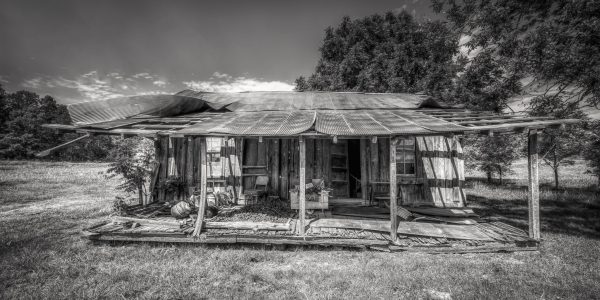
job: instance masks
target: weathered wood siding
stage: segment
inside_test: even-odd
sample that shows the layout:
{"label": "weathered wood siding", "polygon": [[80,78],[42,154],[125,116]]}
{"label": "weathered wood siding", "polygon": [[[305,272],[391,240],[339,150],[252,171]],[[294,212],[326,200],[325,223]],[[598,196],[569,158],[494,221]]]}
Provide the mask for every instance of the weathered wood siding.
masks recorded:
{"label": "weathered wood siding", "polygon": [[[219,157],[208,161],[207,185],[218,190],[233,185],[236,193],[241,195],[245,189],[253,189],[257,175],[265,175],[269,177],[269,188],[270,194],[279,196],[283,199],[287,199],[289,190],[299,184],[299,144],[297,138],[283,139],[232,138],[227,140],[218,138],[207,138],[220,143]],[[440,136],[415,137],[415,175],[398,175],[398,183],[402,185],[402,205],[432,205],[440,207],[463,207],[466,201],[462,188],[464,177],[464,162],[462,156],[462,149],[457,139]],[[187,138],[160,137],[155,143],[158,165],[153,194],[153,201],[167,201],[180,200],[190,196],[199,185],[201,169],[199,171],[200,141],[201,137]],[[331,183],[335,179],[348,179],[338,172],[332,171],[332,164],[337,157],[331,154],[347,149],[347,141],[339,139],[335,145],[331,139],[306,139],[306,180],[317,179],[324,179],[327,186],[332,186],[340,195],[348,185]],[[366,176],[368,183],[377,182],[384,184],[373,185],[378,193],[389,192],[390,170],[389,166],[390,148],[390,138],[378,138],[375,144],[367,138],[361,144],[361,161],[350,162],[367,166],[361,170],[361,176]],[[179,178],[183,183],[182,189],[167,191],[165,184],[169,178]],[[422,184],[406,184],[412,180]]]}
{"label": "weathered wood siding", "polygon": [[432,204],[437,207],[461,207],[465,206],[466,201],[462,186],[465,179],[464,174],[464,164],[462,148],[457,138],[451,138],[440,136],[432,136],[428,137],[416,137],[416,148],[417,152],[420,156],[419,163],[422,166],[424,183],[423,186],[425,194],[427,200],[425,204]]}

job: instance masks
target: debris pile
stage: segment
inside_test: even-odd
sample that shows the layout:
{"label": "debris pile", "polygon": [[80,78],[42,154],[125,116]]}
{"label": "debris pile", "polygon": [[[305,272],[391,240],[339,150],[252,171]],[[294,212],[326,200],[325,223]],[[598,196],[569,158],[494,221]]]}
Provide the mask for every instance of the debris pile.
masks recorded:
{"label": "debris pile", "polygon": [[296,214],[294,211],[289,208],[289,203],[278,200],[264,200],[260,200],[256,204],[240,207],[236,209],[229,209],[220,211],[218,215],[210,219],[212,221],[218,221],[222,222],[233,221],[243,221],[266,222],[285,222]]}

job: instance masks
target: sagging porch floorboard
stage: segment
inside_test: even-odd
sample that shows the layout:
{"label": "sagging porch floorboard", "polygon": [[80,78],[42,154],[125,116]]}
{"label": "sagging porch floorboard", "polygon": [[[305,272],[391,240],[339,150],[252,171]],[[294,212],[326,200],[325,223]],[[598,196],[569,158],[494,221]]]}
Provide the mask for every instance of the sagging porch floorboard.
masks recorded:
{"label": "sagging porch floorboard", "polygon": [[[236,222],[244,225],[227,228],[215,228],[216,222],[204,229],[199,237],[192,237],[193,219],[178,220],[167,216],[157,216],[132,226],[132,222],[127,219],[114,219],[87,229],[83,231],[87,238],[97,241],[201,244],[256,244],[302,246],[333,246],[366,249],[389,252],[398,251],[436,253],[508,252],[538,250],[538,243],[528,237],[524,231],[500,222],[485,222],[474,225],[449,225],[414,222],[399,222],[398,239],[392,242],[387,231],[390,221],[378,220],[341,219],[328,218],[308,220],[305,235],[300,234],[299,222],[296,218],[288,220],[287,224],[281,223],[277,230],[269,230],[259,222],[255,222],[256,226],[252,229],[247,226],[253,222]],[[454,231],[464,228],[466,233],[462,235]],[[280,230],[285,225],[289,225],[287,230]],[[365,223],[365,227],[356,226]]]}

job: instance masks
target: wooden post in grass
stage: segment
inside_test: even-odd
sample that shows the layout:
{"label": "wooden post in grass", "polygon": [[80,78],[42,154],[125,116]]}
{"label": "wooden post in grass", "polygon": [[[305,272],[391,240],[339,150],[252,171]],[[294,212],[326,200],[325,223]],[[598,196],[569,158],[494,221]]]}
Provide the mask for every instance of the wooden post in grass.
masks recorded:
{"label": "wooden post in grass", "polygon": [[200,164],[198,170],[200,174],[200,185],[199,189],[200,193],[200,202],[198,205],[199,208],[194,231],[192,236],[196,237],[199,236],[202,230],[204,216],[206,208],[206,199],[207,177],[207,151],[206,138],[201,136],[200,141]]}
{"label": "wooden post in grass", "polygon": [[397,217],[397,187],[396,154],[396,146],[398,142],[398,138],[393,136],[390,140],[390,145],[389,166],[390,174],[389,178],[390,182],[390,221],[390,237],[392,241],[396,241],[397,237],[398,220]]}
{"label": "wooden post in grass", "polygon": [[538,150],[537,146],[538,140],[538,131],[535,129],[530,129],[528,135],[528,205],[529,237],[539,241],[540,237],[539,197],[539,182],[538,159]]}
{"label": "wooden post in grass", "polygon": [[299,210],[300,230],[300,234],[303,235],[305,234],[305,223],[306,205],[305,207],[306,195],[305,191],[306,185],[306,180],[305,176],[306,170],[306,153],[305,140],[303,136],[299,136],[299,182]]}

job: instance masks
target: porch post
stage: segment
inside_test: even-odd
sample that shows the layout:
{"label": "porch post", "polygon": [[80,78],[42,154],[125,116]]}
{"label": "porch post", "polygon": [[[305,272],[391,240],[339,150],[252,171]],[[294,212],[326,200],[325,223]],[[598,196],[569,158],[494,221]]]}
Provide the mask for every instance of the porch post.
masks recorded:
{"label": "porch post", "polygon": [[535,129],[530,129],[528,135],[528,205],[529,237],[539,241],[540,237],[540,229],[539,206],[539,184],[538,161],[538,151],[537,147],[538,139],[538,131]]}
{"label": "porch post", "polygon": [[391,223],[390,232],[390,237],[392,241],[396,241],[397,237],[397,230],[398,226],[397,217],[397,192],[396,151],[396,146],[398,141],[398,137],[391,137],[390,142],[389,168],[390,172],[389,181],[390,179],[390,225]]}
{"label": "porch post", "polygon": [[305,141],[303,136],[299,136],[299,165],[300,170],[299,175],[299,210],[300,230],[300,234],[303,235],[305,234],[305,215],[306,211],[305,202],[306,201],[305,190],[306,186],[305,185],[305,173],[306,169],[305,167],[306,161],[306,157]]}
{"label": "porch post", "polygon": [[206,138],[201,136],[200,141],[200,157],[198,171],[200,174],[200,184],[199,188],[200,194],[200,203],[197,204],[199,208],[194,230],[193,235],[195,237],[199,236],[201,232],[203,224],[204,215],[206,208],[206,198],[207,176],[207,151]]}
{"label": "porch post", "polygon": [[362,199],[364,200],[365,204],[366,205],[368,201],[368,175],[367,170],[368,166],[367,147],[366,148],[367,142],[367,140],[363,138],[364,139],[360,139],[360,156],[361,164],[360,162],[361,174],[361,189]]}

